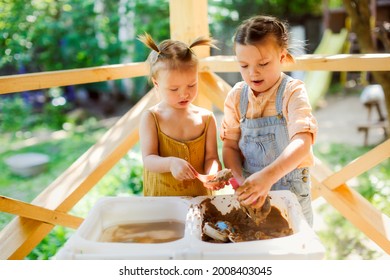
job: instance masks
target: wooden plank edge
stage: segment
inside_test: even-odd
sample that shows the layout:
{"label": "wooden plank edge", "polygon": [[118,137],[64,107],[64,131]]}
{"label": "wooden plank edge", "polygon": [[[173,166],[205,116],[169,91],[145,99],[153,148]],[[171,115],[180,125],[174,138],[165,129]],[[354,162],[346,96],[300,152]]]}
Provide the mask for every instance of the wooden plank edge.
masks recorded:
{"label": "wooden plank edge", "polygon": [[69,214],[53,210],[48,209],[11,198],[0,195],[0,211],[27,218],[47,223],[54,225],[59,225],[73,229],[77,229],[83,221],[83,219]]}

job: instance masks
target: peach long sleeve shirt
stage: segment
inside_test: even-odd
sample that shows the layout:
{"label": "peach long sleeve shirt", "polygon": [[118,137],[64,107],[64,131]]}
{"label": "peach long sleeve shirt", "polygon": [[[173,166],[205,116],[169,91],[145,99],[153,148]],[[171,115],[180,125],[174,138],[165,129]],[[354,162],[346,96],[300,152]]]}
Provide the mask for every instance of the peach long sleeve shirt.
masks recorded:
{"label": "peach long sleeve shirt", "polygon": [[[312,114],[312,108],[310,104],[304,83],[298,79],[294,79],[287,84],[283,97],[283,102],[282,111],[283,115],[286,119],[288,132],[290,140],[296,133],[307,132],[312,133],[312,144],[314,144],[318,128],[316,119]],[[240,99],[240,94],[245,82],[242,81],[237,83],[229,93],[225,101],[224,110],[224,116],[220,131],[220,136],[222,140],[227,139],[233,140],[238,142],[241,134],[240,125],[240,111],[239,107]],[[256,96],[250,88],[248,91],[248,105],[246,118],[251,119],[277,115],[276,106],[276,94],[284,73],[282,73],[281,77],[275,85],[266,92],[261,93]],[[314,157],[312,151],[297,168],[314,166]]]}

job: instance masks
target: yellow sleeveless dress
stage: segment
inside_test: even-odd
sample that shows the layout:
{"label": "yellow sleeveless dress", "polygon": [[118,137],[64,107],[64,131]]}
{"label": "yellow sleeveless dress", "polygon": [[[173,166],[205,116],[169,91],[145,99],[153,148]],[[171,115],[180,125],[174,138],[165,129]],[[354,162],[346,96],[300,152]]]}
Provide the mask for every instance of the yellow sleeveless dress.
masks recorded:
{"label": "yellow sleeveless dress", "polygon": [[[143,191],[145,196],[195,196],[212,195],[212,191],[204,187],[202,183],[198,179],[181,181],[175,179],[170,172],[166,173],[158,173],[152,172],[144,168],[144,176]],[[158,132],[159,148],[159,155],[163,157],[174,156],[188,161],[199,173],[203,173],[205,154],[206,133],[211,117],[209,116],[203,133],[197,138],[193,140],[180,142],[168,136],[161,131],[158,123],[156,115],[152,112]]]}

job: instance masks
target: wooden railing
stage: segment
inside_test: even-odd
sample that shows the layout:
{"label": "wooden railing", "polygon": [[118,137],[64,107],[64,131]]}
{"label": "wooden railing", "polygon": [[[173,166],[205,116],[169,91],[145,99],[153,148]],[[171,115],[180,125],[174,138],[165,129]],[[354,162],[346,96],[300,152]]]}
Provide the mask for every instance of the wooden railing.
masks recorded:
{"label": "wooden railing", "polygon": [[[157,102],[154,94],[150,91],[110,129],[106,132],[100,140],[87,151],[30,203],[0,196],[0,211],[11,213],[17,215],[0,233],[0,259],[22,259],[58,224],[76,229],[84,219],[67,214],[81,198],[91,190],[96,184],[138,141],[138,128],[140,113]],[[322,196],[346,218],[382,248],[386,253],[390,254],[390,218],[379,211],[357,192],[346,184],[348,180],[365,172],[390,157],[390,139],[363,155],[356,159],[339,171],[335,173],[317,159],[316,165],[312,170],[312,185],[313,199]],[[62,86],[136,77],[148,75],[148,65],[142,62],[89,68],[0,77],[0,94]],[[285,66],[285,71],[301,70],[306,71],[390,71],[390,54],[366,54],[364,55],[308,55],[297,58],[297,63]],[[231,87],[215,73],[238,71],[238,66],[233,57],[227,56],[209,57],[209,50],[203,50],[197,54],[201,59],[200,67],[198,103],[210,108],[212,104],[222,110],[225,97]],[[193,38],[197,35],[208,34],[207,19],[207,1],[189,0],[190,1],[171,0],[171,34],[177,39]],[[203,17],[200,22],[198,16]]]}

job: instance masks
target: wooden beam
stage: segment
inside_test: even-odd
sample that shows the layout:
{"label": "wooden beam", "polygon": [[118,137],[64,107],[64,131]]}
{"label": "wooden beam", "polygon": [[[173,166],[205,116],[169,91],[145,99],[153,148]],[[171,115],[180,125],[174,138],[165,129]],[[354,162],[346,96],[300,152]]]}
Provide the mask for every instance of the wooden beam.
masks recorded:
{"label": "wooden beam", "polygon": [[193,102],[193,104],[203,108],[205,108],[211,111],[213,111],[213,103],[206,97],[204,93],[204,89],[200,86],[202,82],[201,79],[202,79],[200,74],[199,73],[198,82],[198,94],[196,98]]}
{"label": "wooden beam", "polygon": [[51,210],[38,206],[14,199],[0,195],[0,211],[27,218],[47,223],[54,225],[59,225],[75,229],[77,229],[83,221],[83,219],[66,213]]}
{"label": "wooden beam", "polygon": [[[327,176],[327,174],[332,172],[324,165],[316,164],[315,172],[318,176],[312,176],[312,185],[320,195],[324,197],[330,205],[334,207],[347,219],[364,233],[388,254],[390,254],[390,221],[389,217],[383,214],[375,208],[363,197],[358,192],[348,187],[345,183],[334,189],[331,189],[321,182],[321,178]],[[321,175],[322,170],[326,173]]]}
{"label": "wooden beam", "polygon": [[[32,202],[35,205],[61,212],[68,212],[133,146],[137,143],[139,138],[138,131],[138,127],[142,111],[157,103],[157,99],[153,89],[147,94],[128,112],[94,145],[86,152],[51,184]],[[22,259],[49,233],[53,226],[37,221],[17,217],[8,224],[0,233],[0,259]]]}
{"label": "wooden beam", "polygon": [[130,78],[148,75],[149,67],[148,63],[144,62],[136,63],[121,64],[105,66],[66,70],[27,74],[13,75],[0,77],[0,94],[19,92],[30,90],[38,90],[47,88],[64,86],[90,83],[95,82],[102,82],[112,80]]}
{"label": "wooden beam", "polygon": [[[169,0],[170,16],[170,35],[171,39],[182,41],[188,44],[198,37],[203,36],[209,36],[208,17],[207,0]],[[210,47],[203,46],[194,48],[194,51],[199,58],[210,56]]]}
{"label": "wooden beam", "polygon": [[200,94],[209,100],[219,109],[223,112],[224,110],[224,102],[226,97],[228,93],[232,87],[216,74],[209,72],[201,72],[199,82],[199,90]]}
{"label": "wooden beam", "polygon": [[[132,63],[79,69],[67,70],[5,76],[0,76],[0,94],[5,94],[25,91],[80,84],[85,84],[95,82],[101,82],[111,80],[130,78],[149,75],[149,65],[145,62],[140,63]],[[330,56],[322,55],[307,55],[296,58],[296,64],[285,65],[283,71],[383,71],[390,71],[390,54],[355,54],[353,55],[334,55]],[[204,53],[200,53],[200,72],[218,72],[216,73],[239,72],[239,67],[234,56],[216,56],[203,58]]]}
{"label": "wooden beam", "polygon": [[390,54],[358,54],[354,55],[348,54],[338,54],[336,55],[307,55],[301,56],[296,60],[296,64],[286,64],[283,68],[284,71],[302,70],[305,71],[344,71],[348,72],[353,71],[389,71],[390,66],[386,64],[390,62]]}
{"label": "wooden beam", "polygon": [[[9,223],[0,233],[0,260],[6,260],[4,259],[15,260],[21,260],[25,258],[42,240],[53,228],[54,226],[50,224],[40,222],[26,218],[21,217],[17,217]],[[28,240],[28,242],[24,242],[23,240]]]}
{"label": "wooden beam", "polygon": [[[314,54],[312,55],[304,55],[295,57],[296,63],[292,64],[285,64],[283,67],[283,71],[341,71],[339,72],[348,71],[390,71],[390,54],[349,54],[327,55]],[[201,59],[201,71],[210,71],[219,73],[232,72],[239,72],[239,66],[234,56],[212,56]]]}
{"label": "wooden beam", "polygon": [[350,163],[340,170],[334,173],[322,182],[330,189],[338,188],[337,187],[350,179],[358,176],[362,174],[373,167],[374,167],[386,159],[390,157],[390,139],[381,144],[377,146],[365,154],[359,157]]}

